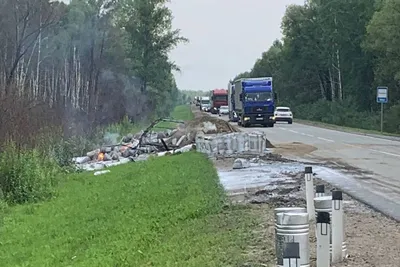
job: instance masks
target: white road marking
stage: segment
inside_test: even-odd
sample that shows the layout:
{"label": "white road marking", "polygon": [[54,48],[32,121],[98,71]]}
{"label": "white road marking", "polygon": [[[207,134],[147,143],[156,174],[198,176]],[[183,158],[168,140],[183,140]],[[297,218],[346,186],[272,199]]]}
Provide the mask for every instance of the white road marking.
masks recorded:
{"label": "white road marking", "polygon": [[369,149],[370,151],[383,154],[396,157],[400,157],[400,155],[398,154],[391,153],[377,150],[373,149]]}
{"label": "white road marking", "polygon": [[[298,132],[298,131],[293,130],[285,128],[278,128],[285,131],[288,131],[292,133],[299,134],[305,136],[307,136],[311,138],[315,138],[315,136],[310,134]],[[333,140],[320,137],[316,137],[319,139],[327,142],[336,142]]]}
{"label": "white road marking", "polygon": [[321,140],[329,142],[334,142],[336,141],[332,140],[320,137],[316,137],[320,140]]}
{"label": "white road marking", "polygon": [[300,133],[301,135],[310,137],[314,138],[314,136],[310,134],[302,133]]}
{"label": "white road marking", "polygon": [[[337,132],[345,134],[349,134],[354,135],[361,137],[364,137],[376,140],[382,140],[390,142],[396,142],[398,141],[389,140],[381,138],[374,137],[361,135],[357,134],[344,132],[336,131]],[[369,150],[373,152],[374,152],[390,156],[399,157],[400,159],[400,154],[397,154],[383,151],[372,149],[367,149]],[[305,136],[312,137],[310,138],[315,138],[314,136],[309,134],[298,132],[294,130],[290,130],[286,128],[278,128],[285,131],[288,130],[288,131],[293,133],[298,134]],[[317,139],[328,142],[332,143],[336,141],[333,140],[320,137],[317,137]],[[345,145],[356,148],[363,149],[362,147],[350,144],[346,144],[345,142]]]}
{"label": "white road marking", "polygon": [[[398,154],[382,151],[374,149],[367,149],[370,151],[382,154],[396,157],[400,157],[400,154]],[[355,145],[349,144],[344,144],[347,146],[360,149],[364,150],[365,148]]]}
{"label": "white road marking", "polygon": [[[342,131],[333,129],[329,129],[321,127],[306,125],[304,125],[310,128],[316,128],[320,130],[327,131],[336,132],[345,135],[350,135],[357,136],[363,138],[367,138],[375,140],[379,140],[389,142],[391,143],[396,142],[398,143],[400,140],[393,140],[385,138],[385,136],[379,137],[375,137],[367,135],[365,135],[361,133],[355,133]],[[386,136],[389,137],[391,136]],[[379,135],[378,133],[377,135]]]}

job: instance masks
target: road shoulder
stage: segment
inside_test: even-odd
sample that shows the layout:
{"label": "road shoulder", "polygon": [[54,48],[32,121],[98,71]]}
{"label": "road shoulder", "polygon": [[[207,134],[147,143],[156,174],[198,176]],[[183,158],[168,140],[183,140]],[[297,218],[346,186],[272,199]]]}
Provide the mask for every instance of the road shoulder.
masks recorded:
{"label": "road shoulder", "polygon": [[373,131],[362,129],[353,128],[336,125],[331,124],[327,124],[322,122],[311,121],[299,119],[295,119],[294,122],[295,123],[316,127],[324,129],[332,130],[347,133],[356,134],[358,135],[371,137],[383,139],[394,141],[400,141],[400,135],[393,134],[389,133],[381,133]]}

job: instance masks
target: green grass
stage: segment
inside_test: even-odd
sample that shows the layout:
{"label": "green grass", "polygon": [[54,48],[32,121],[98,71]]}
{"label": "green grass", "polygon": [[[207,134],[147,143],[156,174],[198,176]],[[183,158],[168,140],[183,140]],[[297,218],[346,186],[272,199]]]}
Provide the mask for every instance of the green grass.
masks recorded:
{"label": "green grass", "polygon": [[[120,123],[116,123],[108,126],[104,131],[110,133],[117,133],[121,136],[124,136],[128,134],[136,133],[148,126],[149,125],[144,123],[136,124],[132,124],[126,116]],[[194,117],[189,105],[182,105],[175,107],[170,116],[171,119],[186,121],[190,120]],[[177,125],[177,123],[171,122],[160,122],[152,129],[155,131],[164,131],[167,129],[174,129]]]}
{"label": "green grass", "polygon": [[295,119],[295,122],[308,125],[320,127],[330,129],[337,130],[345,132],[355,133],[367,135],[379,135],[396,137],[400,137],[400,134],[383,132],[378,131],[374,130],[370,130],[343,126],[316,121],[312,121],[300,119]]}
{"label": "green grass", "polygon": [[180,105],[182,106],[177,106],[172,113],[171,116],[173,119],[186,121],[191,120],[195,117],[194,116],[189,105]]}
{"label": "green grass", "polygon": [[111,173],[95,176],[91,173],[83,173],[70,175],[56,198],[44,203],[15,206],[9,209],[0,228],[0,266],[30,266],[35,267],[80,266],[84,267],[117,266],[186,266],[210,267],[225,266],[241,266],[247,261],[246,250],[252,237],[249,229],[259,224],[261,219],[250,215],[248,208],[224,208],[225,195],[219,183],[216,171],[212,164],[204,155],[194,152],[190,152],[179,155],[152,159],[148,161],[118,166],[110,169]]}
{"label": "green grass", "polygon": [[[172,112],[170,117],[175,120],[179,120],[186,121],[192,120],[194,117],[189,105],[181,105],[176,107],[175,108],[173,112]],[[175,128],[177,124],[173,122],[159,122],[153,129],[156,131],[162,131],[166,129],[171,129]]]}
{"label": "green grass", "polygon": [[140,124],[135,124],[131,123],[128,117],[126,115],[121,122],[112,124],[106,127],[103,131],[106,133],[116,133],[120,135],[120,136],[124,136],[128,134],[133,134],[139,132],[144,127]]}

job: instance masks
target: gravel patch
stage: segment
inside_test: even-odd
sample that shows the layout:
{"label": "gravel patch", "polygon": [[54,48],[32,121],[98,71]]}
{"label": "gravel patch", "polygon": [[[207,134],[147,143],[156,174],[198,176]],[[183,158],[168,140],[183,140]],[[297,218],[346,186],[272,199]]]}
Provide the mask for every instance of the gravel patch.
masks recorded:
{"label": "gravel patch", "polygon": [[[337,267],[349,266],[360,267],[389,267],[399,266],[400,258],[400,224],[352,198],[352,197],[344,193],[344,205],[347,247],[348,247],[348,258],[339,264],[331,265]],[[256,209],[260,216],[265,219],[265,223],[257,226],[253,230],[262,233],[262,238],[270,240],[274,240],[274,227],[273,208],[285,206],[301,206],[305,207],[305,186],[303,173],[291,174],[289,176],[291,183],[286,181],[282,182],[276,181],[273,186],[261,187],[251,189],[247,188],[245,193],[237,191],[227,193],[231,195],[232,201],[240,205],[256,205],[262,208]],[[312,267],[316,267],[316,240],[314,231],[310,231],[310,246],[311,257],[310,261]],[[252,253],[259,256],[259,263],[262,254],[266,257],[270,257],[274,252],[274,248],[266,248],[258,243],[259,249],[259,253],[254,253],[255,247],[251,247]],[[320,184],[324,184],[327,194],[333,187],[320,179],[314,178],[314,185]],[[218,159],[216,165],[225,170],[232,161],[230,158],[225,164],[222,159]],[[310,229],[315,228],[312,224]],[[270,246],[272,242],[267,242]]]}

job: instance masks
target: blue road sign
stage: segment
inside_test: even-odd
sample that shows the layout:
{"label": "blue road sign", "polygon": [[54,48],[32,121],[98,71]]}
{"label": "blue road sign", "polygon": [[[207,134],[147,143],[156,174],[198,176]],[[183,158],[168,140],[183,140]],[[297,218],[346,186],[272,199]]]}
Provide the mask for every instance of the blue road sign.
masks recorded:
{"label": "blue road sign", "polygon": [[377,88],[377,103],[387,103],[388,101],[388,87],[380,86],[378,87]]}

